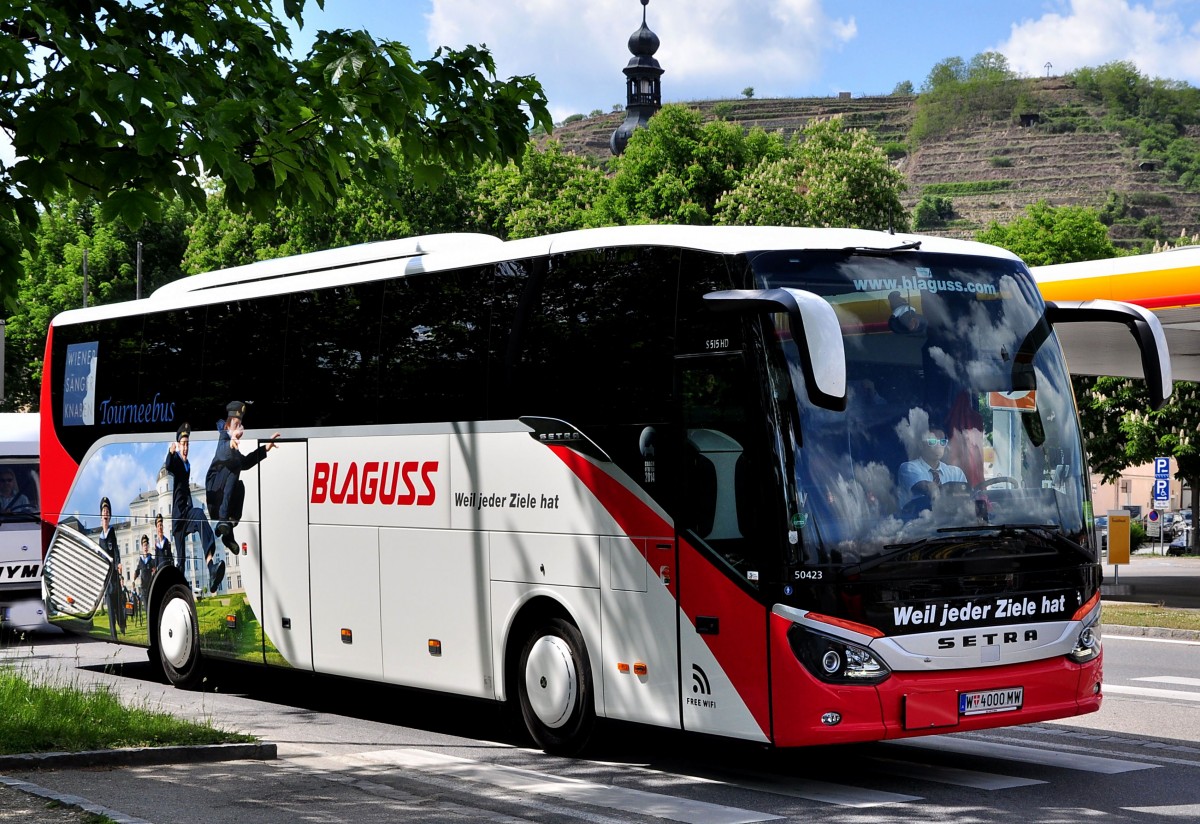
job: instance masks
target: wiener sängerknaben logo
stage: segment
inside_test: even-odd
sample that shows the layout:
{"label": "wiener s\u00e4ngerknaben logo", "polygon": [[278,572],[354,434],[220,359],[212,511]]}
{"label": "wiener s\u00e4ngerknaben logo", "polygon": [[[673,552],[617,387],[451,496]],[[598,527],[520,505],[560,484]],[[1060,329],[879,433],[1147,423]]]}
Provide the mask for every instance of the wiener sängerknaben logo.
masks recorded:
{"label": "wiener s\u00e4ngerknaben logo", "polygon": [[68,426],[95,424],[96,394],[96,375],[98,364],[98,342],[92,342],[68,345],[64,377],[63,408],[63,424]]}

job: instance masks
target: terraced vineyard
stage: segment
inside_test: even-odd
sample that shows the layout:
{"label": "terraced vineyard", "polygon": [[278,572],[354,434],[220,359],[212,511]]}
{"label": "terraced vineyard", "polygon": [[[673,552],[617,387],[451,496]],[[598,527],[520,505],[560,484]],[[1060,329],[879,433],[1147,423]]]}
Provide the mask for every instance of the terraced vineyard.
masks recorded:
{"label": "terraced vineyard", "polygon": [[[1157,232],[1168,238],[1200,232],[1200,191],[1190,191],[1172,181],[1162,168],[1138,161],[1137,150],[1101,126],[1102,110],[1060,77],[1014,81],[1027,84],[1036,103],[1024,118],[1008,113],[900,150],[908,141],[915,114],[915,97],[746,99],[687,103],[707,115],[790,135],[812,119],[841,116],[849,126],[868,129],[880,144],[890,149],[910,185],[904,203],[910,209],[924,193],[939,194],[951,199],[955,212],[948,224],[930,232],[969,238],[992,222],[1009,222],[1031,204],[1043,199],[1056,206],[1077,205],[1100,209],[1114,197],[1125,205],[1109,232],[1115,244],[1135,247]],[[625,115],[621,111],[563,125],[554,134],[566,148],[602,159],[610,157],[608,139]]]}

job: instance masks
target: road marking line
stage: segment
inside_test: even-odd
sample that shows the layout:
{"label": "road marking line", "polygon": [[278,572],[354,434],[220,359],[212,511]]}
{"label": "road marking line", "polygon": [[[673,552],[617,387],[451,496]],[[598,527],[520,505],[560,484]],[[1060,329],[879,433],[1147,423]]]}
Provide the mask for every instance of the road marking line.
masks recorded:
{"label": "road marking line", "polygon": [[939,783],[985,790],[997,790],[1044,784],[1049,783],[1045,780],[1024,778],[924,763],[901,761],[888,758],[876,759],[884,763],[886,774]]}
{"label": "road marking line", "polygon": [[1104,632],[1103,637],[1104,644],[1113,641],[1130,641],[1174,644],[1192,646],[1200,646],[1200,641],[1196,641],[1181,639],[1162,638],[1143,636],[1120,635]]}
{"label": "road marking line", "polygon": [[958,738],[941,737],[934,739],[921,739],[887,742],[886,746],[921,748],[935,751],[996,758],[1103,774],[1116,774],[1139,770],[1158,768],[1156,764],[1115,759],[1013,745]]}
{"label": "road marking line", "polygon": [[922,797],[864,788],[817,780],[801,779],[783,779],[778,781],[739,777],[735,782],[729,782],[729,786],[859,809],[922,800]]}
{"label": "road marking line", "polygon": [[1169,805],[1145,807],[1128,807],[1123,809],[1131,812],[1185,819],[1195,821],[1200,818],[1200,805]]}
{"label": "road marking line", "polygon": [[1184,686],[1200,687],[1200,678],[1195,678],[1175,676],[1150,676],[1146,677],[1139,677],[1131,680],[1148,682],[1170,684]]}
{"label": "road marking line", "polygon": [[1172,690],[1122,685],[1104,684],[1103,692],[1107,694],[1113,694],[1152,698],[1163,698],[1186,701],[1200,702],[1200,693],[1196,693],[1179,690]]}

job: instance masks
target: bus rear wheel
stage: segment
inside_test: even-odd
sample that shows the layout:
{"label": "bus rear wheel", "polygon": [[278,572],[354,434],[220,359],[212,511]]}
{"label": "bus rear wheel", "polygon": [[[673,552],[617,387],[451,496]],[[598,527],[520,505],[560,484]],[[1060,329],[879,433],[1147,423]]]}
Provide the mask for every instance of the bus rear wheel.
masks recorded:
{"label": "bus rear wheel", "polygon": [[164,594],[158,614],[156,646],[160,664],[168,681],[178,687],[186,689],[196,687],[202,679],[202,673],[198,626],[194,602],[190,590],[182,584],[175,584]]}
{"label": "bus rear wheel", "polygon": [[532,631],[522,649],[518,672],[518,694],[522,716],[526,727],[536,743],[548,753],[563,755],[576,755],[586,746],[595,725],[592,676],[583,638],[577,627],[565,619],[555,617]]}

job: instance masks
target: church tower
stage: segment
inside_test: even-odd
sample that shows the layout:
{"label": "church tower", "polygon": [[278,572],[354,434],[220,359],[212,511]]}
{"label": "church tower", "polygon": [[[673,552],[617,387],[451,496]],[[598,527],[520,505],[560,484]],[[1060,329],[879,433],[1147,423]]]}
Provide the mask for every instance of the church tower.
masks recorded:
{"label": "church tower", "polygon": [[628,44],[632,57],[623,71],[627,78],[627,94],[626,117],[623,123],[615,130],[610,139],[610,149],[615,156],[623,153],[630,136],[636,128],[646,126],[651,116],[661,108],[661,77],[663,70],[654,56],[660,45],[659,37],[647,27],[645,7],[650,0],[641,0],[643,7],[643,20],[639,29],[630,36]]}

